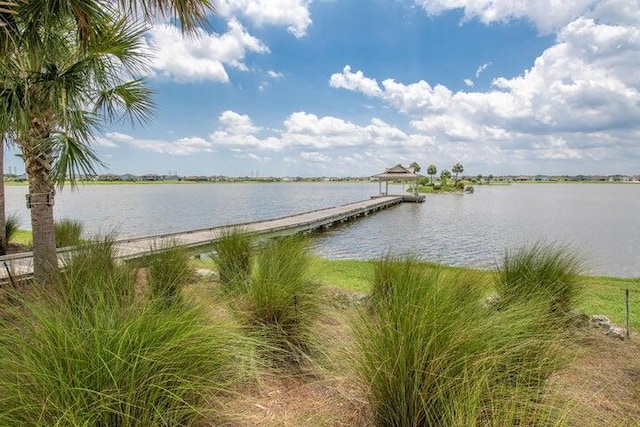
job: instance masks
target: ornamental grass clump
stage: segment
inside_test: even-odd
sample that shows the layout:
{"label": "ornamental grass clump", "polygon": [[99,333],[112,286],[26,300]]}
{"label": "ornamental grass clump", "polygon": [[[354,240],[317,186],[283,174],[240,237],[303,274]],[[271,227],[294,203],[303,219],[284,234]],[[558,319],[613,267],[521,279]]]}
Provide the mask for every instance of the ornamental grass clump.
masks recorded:
{"label": "ornamental grass clump", "polygon": [[[509,425],[515,414],[526,423],[555,420],[550,412],[541,410],[540,395],[546,374],[539,367],[545,363],[555,366],[556,350],[549,344],[553,338],[536,330],[542,311],[536,303],[514,306],[498,312],[485,303],[488,286],[482,275],[471,272],[462,273],[419,263],[415,257],[386,257],[376,266],[373,290],[369,308],[361,311],[352,324],[356,343],[355,366],[366,389],[375,424],[379,426],[417,426]],[[512,395],[520,396],[518,407],[514,407]]]}
{"label": "ornamental grass clump", "polygon": [[188,250],[182,247],[175,246],[175,242],[170,242],[154,250],[154,254],[147,259],[147,283],[152,298],[160,302],[165,306],[178,303],[182,300],[181,290],[195,278],[195,269],[191,264]]}
{"label": "ornamental grass clump", "polygon": [[496,286],[501,305],[505,306],[515,302],[539,297],[547,300],[550,312],[562,317],[570,313],[575,306],[581,290],[581,279],[582,263],[573,251],[551,244],[539,242],[529,247],[523,247],[513,251],[507,251],[504,256],[502,265],[498,268]]}
{"label": "ornamental grass clump", "polygon": [[270,355],[277,361],[296,364],[306,359],[313,348],[313,325],[320,311],[319,285],[308,279],[308,269],[310,262],[307,239],[302,236],[291,236],[269,240],[257,252],[254,267],[249,278],[233,293],[234,305],[244,322],[253,330],[266,338]]}
{"label": "ornamental grass clump", "polygon": [[131,305],[134,301],[136,277],[135,272],[129,265],[116,262],[114,255],[114,248],[115,236],[111,235],[82,244],[77,250],[69,254],[64,261],[64,267],[58,275],[56,282],[50,291],[59,293],[68,308],[80,311],[90,311],[97,307],[110,307],[114,310]]}
{"label": "ornamental grass clump", "polygon": [[5,229],[6,243],[10,243],[18,232],[20,225],[20,218],[17,213],[12,213],[7,216],[5,222]]}
{"label": "ornamental grass clump", "polygon": [[64,219],[55,221],[54,226],[55,243],[57,248],[79,245],[82,241],[81,238],[84,230],[84,226],[81,221],[68,219]]}
{"label": "ornamental grass clump", "polygon": [[219,275],[219,281],[225,289],[231,289],[236,285],[247,281],[250,275],[254,253],[254,237],[250,234],[241,229],[235,228],[223,230],[220,237],[215,244],[215,252],[212,257],[216,265]]}
{"label": "ornamental grass clump", "polygon": [[[65,285],[60,292],[52,292],[50,287],[41,287],[38,294],[22,301],[9,320],[0,321],[0,426],[185,426],[199,425],[212,409],[210,398],[223,390],[240,369],[239,365],[242,340],[223,323],[212,323],[201,309],[192,304],[174,304],[158,311],[154,301],[120,298],[122,287],[129,287],[132,283],[116,284],[118,278],[127,281],[130,276],[119,271],[112,275],[104,270],[107,245],[96,245],[96,253],[90,254],[91,249],[83,250],[79,258],[70,261],[60,283]],[[99,272],[89,273],[86,262],[90,259],[95,261]],[[78,280],[77,287],[66,282]]]}

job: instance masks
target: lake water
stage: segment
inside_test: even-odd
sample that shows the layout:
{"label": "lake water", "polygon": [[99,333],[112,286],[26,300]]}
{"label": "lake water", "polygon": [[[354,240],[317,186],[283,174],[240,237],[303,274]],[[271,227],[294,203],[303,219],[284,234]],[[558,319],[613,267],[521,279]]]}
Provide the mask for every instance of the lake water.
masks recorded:
{"label": "lake water", "polygon": [[[378,258],[388,251],[417,253],[424,259],[455,265],[493,268],[506,250],[543,239],[575,247],[585,260],[590,274],[640,278],[640,185],[516,184],[509,186],[477,186],[474,194],[428,195],[424,204],[403,204],[317,235],[314,239],[314,251],[322,257],[367,259]],[[90,233],[105,233],[117,229],[121,236],[138,236],[187,230],[277,217],[366,199],[378,190],[377,183],[276,183],[272,184],[96,185],[82,187],[74,193],[66,189],[56,196],[55,218],[81,219]],[[6,187],[7,213],[17,212],[22,220],[22,228],[29,228],[29,214],[25,206],[26,187]]]}

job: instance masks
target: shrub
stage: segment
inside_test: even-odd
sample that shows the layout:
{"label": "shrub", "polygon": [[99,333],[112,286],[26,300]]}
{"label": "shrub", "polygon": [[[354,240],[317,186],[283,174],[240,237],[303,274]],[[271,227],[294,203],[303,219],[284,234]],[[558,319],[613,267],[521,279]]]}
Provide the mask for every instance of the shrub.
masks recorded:
{"label": "shrub", "polygon": [[158,249],[148,260],[147,281],[152,297],[167,306],[181,301],[181,290],[186,285],[194,278],[195,274],[194,268],[190,263],[188,250],[184,248],[178,247],[173,243],[169,243]]}
{"label": "shrub", "polygon": [[460,180],[462,181],[457,181],[455,184],[455,189],[460,191],[464,189],[465,184],[464,181]]}
{"label": "shrub", "polygon": [[442,189],[442,185],[440,184],[435,184],[434,183],[433,188],[436,191],[440,191]]}
{"label": "shrub", "polygon": [[[377,426],[411,426],[510,425],[514,419],[525,420],[525,425],[537,425],[541,418],[550,421],[554,416],[542,410],[541,390],[549,371],[556,368],[557,350],[552,344],[557,336],[539,332],[537,327],[543,312],[534,300],[496,312],[485,305],[484,299],[487,289],[480,276],[473,273],[458,273],[438,267],[422,267],[415,257],[386,258],[376,265],[370,310],[362,310],[352,325],[356,341],[355,365],[369,393],[369,401]],[[512,401],[514,394],[519,396],[519,402]]]}
{"label": "shrub", "polygon": [[67,219],[63,219],[55,222],[54,227],[55,239],[56,247],[60,248],[62,247],[75,246],[80,244],[84,227],[81,221]]}
{"label": "shrub", "polygon": [[232,288],[239,283],[244,283],[248,278],[251,271],[253,255],[253,247],[254,237],[241,229],[233,228],[224,230],[215,244],[215,252],[212,258],[216,264],[219,275],[220,283],[227,289]]}
{"label": "shrub", "polygon": [[530,247],[523,247],[513,251],[507,251],[504,256],[503,261],[497,272],[496,288],[502,303],[508,305],[518,301],[541,297],[548,301],[550,311],[561,316],[568,314],[573,308],[581,290],[580,279],[582,264],[574,252],[568,249],[543,242],[539,242]]}
{"label": "shrub", "polygon": [[5,224],[6,242],[7,243],[11,242],[14,237],[19,229],[20,225],[20,219],[17,213],[12,213],[7,216]]}
{"label": "shrub", "polygon": [[[119,298],[121,288],[130,286],[115,283],[122,273],[108,272],[106,254],[110,248],[108,243],[85,251],[69,262],[62,281],[67,287],[58,293],[51,292],[51,287],[42,288],[42,293],[13,313],[12,320],[0,323],[0,425],[31,426],[55,425],[76,426],[84,425],[101,426],[187,426],[199,424],[210,406],[209,399],[224,388],[238,370],[238,356],[242,342],[226,325],[219,323],[212,324],[200,309],[189,304],[173,304],[163,310],[157,310],[157,304],[131,300],[126,303]],[[71,299],[67,292],[71,281],[78,281]],[[87,260],[97,261],[98,272],[91,272]]]}
{"label": "shrub", "polygon": [[307,279],[307,273],[310,261],[307,253],[308,241],[302,236],[291,236],[269,240],[257,253],[255,267],[250,277],[241,287],[237,287],[234,294],[235,304],[245,322],[258,332],[266,337],[276,361],[299,363],[312,351],[312,326],[319,313],[319,285]]}

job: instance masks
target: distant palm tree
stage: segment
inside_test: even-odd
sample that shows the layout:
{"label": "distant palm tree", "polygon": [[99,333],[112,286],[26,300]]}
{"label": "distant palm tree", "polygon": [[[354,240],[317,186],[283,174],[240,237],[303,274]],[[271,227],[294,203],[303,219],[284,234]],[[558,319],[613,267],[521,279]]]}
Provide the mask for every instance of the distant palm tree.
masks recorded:
{"label": "distant palm tree", "polygon": [[427,171],[431,178],[431,183],[433,183],[433,176],[437,173],[437,169],[435,165],[432,164],[428,166]]}
{"label": "distant palm tree", "polygon": [[412,168],[413,173],[417,173],[420,172],[421,168],[419,164],[418,163],[414,161],[409,167],[411,170]]}
{"label": "distant palm tree", "polygon": [[463,172],[464,170],[464,168],[462,164],[458,162],[452,168],[453,173],[455,173],[455,180],[456,184],[458,180],[458,174]]}
{"label": "distant palm tree", "polygon": [[451,172],[448,170],[444,169],[441,173],[440,176],[441,182],[443,187],[446,186],[447,182],[451,177]]}

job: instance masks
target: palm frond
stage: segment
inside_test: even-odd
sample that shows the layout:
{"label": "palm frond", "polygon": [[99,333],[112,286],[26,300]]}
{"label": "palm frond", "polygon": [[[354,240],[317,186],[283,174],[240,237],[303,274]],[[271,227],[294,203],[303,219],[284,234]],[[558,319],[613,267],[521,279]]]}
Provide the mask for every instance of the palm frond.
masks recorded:
{"label": "palm frond", "polygon": [[207,16],[215,13],[215,7],[212,0],[118,0],[120,7],[132,14],[137,15],[141,14],[146,22],[152,22],[159,16],[179,21],[183,32],[187,34],[194,34],[198,28],[207,25]]}
{"label": "palm frond", "polygon": [[156,107],[152,99],[152,91],[146,84],[146,79],[137,79],[102,90],[99,94],[96,102],[95,111],[98,115],[105,117],[107,121],[111,121],[119,119],[128,119],[133,124],[142,124],[150,120]]}
{"label": "palm frond", "polygon": [[[60,0],[56,1],[42,0],[30,0],[18,7],[18,17],[24,25],[25,30],[23,34],[28,46],[33,46],[35,40],[39,37],[46,38],[62,26],[72,24],[73,32],[82,47],[86,47],[90,39],[96,35],[95,31],[105,22],[109,22],[112,11],[100,0]],[[51,43],[46,43],[47,47],[56,47]]]}
{"label": "palm frond", "polygon": [[55,160],[52,171],[52,179],[57,185],[61,189],[68,180],[73,188],[76,184],[78,179],[82,175],[86,176],[95,174],[95,168],[104,166],[104,164],[98,157],[92,147],[88,144],[86,139],[78,139],[65,132],[61,132],[54,135],[49,141],[53,150]]}

